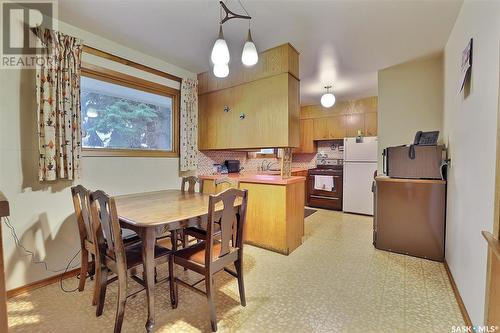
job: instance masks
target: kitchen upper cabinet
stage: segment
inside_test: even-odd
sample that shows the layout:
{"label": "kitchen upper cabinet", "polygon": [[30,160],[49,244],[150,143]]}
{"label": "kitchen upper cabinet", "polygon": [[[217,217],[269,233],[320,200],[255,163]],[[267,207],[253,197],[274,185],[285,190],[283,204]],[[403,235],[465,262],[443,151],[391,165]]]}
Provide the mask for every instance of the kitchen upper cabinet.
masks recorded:
{"label": "kitchen upper cabinet", "polygon": [[327,118],[327,125],[329,133],[329,138],[334,139],[340,139],[345,137],[346,135],[345,118],[344,116],[335,116]]}
{"label": "kitchen upper cabinet", "polygon": [[365,136],[377,136],[378,131],[377,130],[378,126],[377,117],[377,113],[375,112],[371,112],[369,113],[365,113],[365,133],[364,131]]}
{"label": "kitchen upper cabinet", "polygon": [[337,116],[318,118],[312,119],[314,131],[313,140],[324,140],[344,138],[346,135],[345,121],[344,116]]}
{"label": "kitchen upper cabinet", "polygon": [[297,80],[287,72],[278,75],[201,95],[199,99],[199,149],[203,150],[218,149],[234,149],[288,147],[299,147],[299,85]]}
{"label": "kitchen upper cabinet", "polygon": [[223,79],[215,77],[210,71],[198,74],[199,110],[198,143],[200,150],[298,147],[300,143],[300,114],[298,69],[299,59],[298,52],[289,44],[284,44],[260,53],[258,64],[250,68],[242,67],[239,63],[231,64],[229,76]]}
{"label": "kitchen upper cabinet", "polygon": [[358,135],[358,131],[360,131],[362,135],[364,135],[365,125],[364,114],[360,113],[356,113],[358,114],[349,114],[345,116],[346,137],[354,137]]}
{"label": "kitchen upper cabinet", "polygon": [[317,119],[313,119],[313,132],[314,140],[324,140],[329,139],[329,134],[328,123],[326,118],[315,118]]}
{"label": "kitchen upper cabinet", "polygon": [[312,119],[301,119],[300,122],[300,146],[294,150],[294,153],[315,153],[316,151],[314,140],[314,124]]}

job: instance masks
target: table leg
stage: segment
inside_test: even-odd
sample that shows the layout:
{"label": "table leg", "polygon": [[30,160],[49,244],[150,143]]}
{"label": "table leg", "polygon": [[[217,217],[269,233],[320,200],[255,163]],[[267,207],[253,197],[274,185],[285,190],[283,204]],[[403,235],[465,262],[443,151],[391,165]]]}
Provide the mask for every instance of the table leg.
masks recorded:
{"label": "table leg", "polygon": [[145,326],[148,333],[152,332],[155,323],[154,320],[155,315],[154,310],[154,291],[155,287],[154,276],[155,267],[154,254],[155,248],[156,232],[155,228],[144,228],[142,239],[142,255],[144,271],[144,278],[146,285],[146,292],[148,304],[148,318]]}
{"label": "table leg", "polygon": [[171,232],[171,236],[172,250],[175,251],[177,250],[177,230],[172,230]]}

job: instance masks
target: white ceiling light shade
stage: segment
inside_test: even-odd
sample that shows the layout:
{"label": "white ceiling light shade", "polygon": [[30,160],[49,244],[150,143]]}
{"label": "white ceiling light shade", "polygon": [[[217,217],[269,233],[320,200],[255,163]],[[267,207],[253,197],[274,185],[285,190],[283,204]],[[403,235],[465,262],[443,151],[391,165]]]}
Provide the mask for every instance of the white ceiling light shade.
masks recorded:
{"label": "white ceiling light shade", "polygon": [[224,78],[228,76],[229,72],[229,68],[228,64],[215,64],[213,68],[213,73],[216,77],[220,78]]}
{"label": "white ceiling light shade", "polygon": [[214,65],[226,65],[228,64],[230,60],[230,56],[228,47],[223,35],[222,25],[220,25],[219,34],[218,38],[214,44],[211,54],[211,60]]}
{"label": "white ceiling light shade", "polygon": [[242,62],[244,65],[249,67],[255,65],[258,61],[258,53],[255,45],[252,38],[250,28],[248,31],[247,39],[244,45],[241,58]]}
{"label": "white ceiling light shade", "polygon": [[333,93],[330,92],[330,88],[331,90],[332,86],[326,86],[325,89],[326,89],[326,93],[323,94],[321,98],[321,105],[326,108],[332,107],[335,103],[336,99]]}

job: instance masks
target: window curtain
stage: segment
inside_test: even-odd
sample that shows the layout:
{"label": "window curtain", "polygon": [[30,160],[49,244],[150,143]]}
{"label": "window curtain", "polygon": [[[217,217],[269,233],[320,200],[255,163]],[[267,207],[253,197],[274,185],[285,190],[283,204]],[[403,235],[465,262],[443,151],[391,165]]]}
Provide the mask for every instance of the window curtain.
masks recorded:
{"label": "window curtain", "polygon": [[33,30],[43,44],[40,56],[44,60],[38,62],[36,73],[37,105],[39,146],[39,181],[53,181],[59,179],[65,179],[72,180],[78,177],[81,149],[80,104],[80,82],[82,43],[79,39],[54,31],[46,29],[37,28]]}
{"label": "window curtain", "polygon": [[197,142],[198,132],[198,83],[196,79],[183,79],[181,86],[180,120],[180,171],[193,171],[197,170],[198,164],[198,146]]}

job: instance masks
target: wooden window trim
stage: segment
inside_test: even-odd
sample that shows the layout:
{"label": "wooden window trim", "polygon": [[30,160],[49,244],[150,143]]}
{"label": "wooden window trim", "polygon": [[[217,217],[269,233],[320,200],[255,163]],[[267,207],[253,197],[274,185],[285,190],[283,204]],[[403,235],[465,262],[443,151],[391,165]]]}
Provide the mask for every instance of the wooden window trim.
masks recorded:
{"label": "wooden window trim", "polygon": [[180,90],[119,72],[91,64],[82,62],[81,75],[87,77],[119,85],[172,98],[172,126],[173,130],[172,137],[172,151],[160,150],[134,149],[106,148],[82,148],[82,157],[101,157],[105,156],[112,157],[170,157],[174,158],[179,157],[180,121]]}
{"label": "wooden window trim", "polygon": [[99,57],[126,65],[156,75],[178,82],[182,82],[181,78],[171,74],[140,64],[130,60],[125,59],[104,51],[85,45],[83,47],[83,52],[94,55]]}

